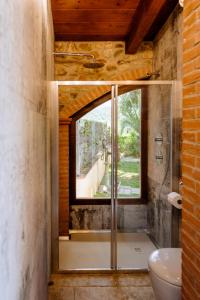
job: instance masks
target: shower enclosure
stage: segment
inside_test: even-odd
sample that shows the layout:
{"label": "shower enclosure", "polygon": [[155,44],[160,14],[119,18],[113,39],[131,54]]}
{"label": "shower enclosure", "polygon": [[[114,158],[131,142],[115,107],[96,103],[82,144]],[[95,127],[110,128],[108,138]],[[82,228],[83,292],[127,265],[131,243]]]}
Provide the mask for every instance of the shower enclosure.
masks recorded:
{"label": "shower enclosure", "polygon": [[[97,100],[93,99],[92,106],[83,107],[71,116],[70,137],[69,143],[70,149],[69,185],[70,191],[69,199],[70,211],[70,229],[68,237],[61,238],[58,242],[58,228],[53,230],[54,237],[57,241],[53,245],[53,259],[54,269],[63,271],[78,270],[146,270],[149,255],[157,247],[170,247],[174,245],[178,235],[174,228],[177,228],[179,217],[167,202],[167,194],[172,191],[178,191],[179,167],[179,108],[175,100],[177,96],[177,83],[173,81],[158,81],[82,82],[68,82],[64,81],[57,84],[64,86],[71,92],[75,90],[86,98],[86,91],[98,94]],[[56,200],[53,209],[58,210],[58,199]]]}

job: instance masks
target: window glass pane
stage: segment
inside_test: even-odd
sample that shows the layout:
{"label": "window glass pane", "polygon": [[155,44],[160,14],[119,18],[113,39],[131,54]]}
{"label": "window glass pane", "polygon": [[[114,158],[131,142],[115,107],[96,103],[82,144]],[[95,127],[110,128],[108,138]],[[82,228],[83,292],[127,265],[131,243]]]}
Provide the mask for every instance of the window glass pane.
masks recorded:
{"label": "window glass pane", "polygon": [[76,123],[76,198],[110,198],[111,186],[111,101],[107,101],[83,116]]}
{"label": "window glass pane", "polygon": [[140,182],[141,174],[141,90],[136,90],[125,93],[118,97],[118,151],[119,155],[118,162],[118,198],[139,198],[141,195],[141,186]]}

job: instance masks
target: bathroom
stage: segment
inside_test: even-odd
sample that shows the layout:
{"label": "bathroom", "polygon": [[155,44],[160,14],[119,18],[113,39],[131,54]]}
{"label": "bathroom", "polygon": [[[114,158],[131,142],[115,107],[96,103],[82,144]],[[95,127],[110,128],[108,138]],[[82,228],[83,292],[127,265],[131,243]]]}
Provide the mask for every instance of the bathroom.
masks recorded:
{"label": "bathroom", "polygon": [[[180,247],[180,234],[181,210],[174,207],[168,200],[168,194],[173,191],[179,193],[181,186],[180,153],[181,133],[181,111],[182,99],[180,81],[182,77],[181,59],[182,43],[182,8],[178,4],[152,43],[144,42],[135,55],[125,55],[124,42],[91,42],[61,41],[55,42],[55,78],[58,82],[59,90],[59,162],[60,182],[59,189],[60,193],[59,204],[55,209],[59,209],[59,242],[56,268],[63,272],[84,271],[108,271],[115,268],[125,271],[137,270],[148,271],[148,260],[151,253],[158,248]],[[99,189],[94,187],[95,167],[101,173],[100,161],[96,167],[96,160],[91,155],[89,160],[94,162],[85,174],[80,175],[81,166],[88,161],[88,154],[96,151],[90,146],[96,143],[95,136],[101,141],[101,131],[94,132],[91,137],[86,137],[80,133],[90,130],[82,124],[95,126],[94,121],[103,120],[110,129],[110,138],[115,135],[112,120],[112,104],[113,92],[111,87],[106,87],[102,84],[112,78],[120,79],[121,73],[127,74],[126,80],[143,67],[143,74],[139,74],[141,85],[128,85],[124,79],[117,87],[118,105],[117,127],[121,127],[120,121],[123,117],[120,106],[121,101],[125,106],[126,96],[134,97],[134,93],[141,91],[139,154],[139,180],[140,196],[120,195],[120,190],[128,185],[118,174],[117,182],[121,187],[117,189],[116,224],[113,224],[112,200],[110,192],[102,194]],[[120,169],[120,164],[129,159],[121,150],[120,142],[121,138],[118,134],[118,142],[114,142],[113,149],[110,141],[111,152],[118,150],[120,158],[117,163],[118,173],[123,171],[123,179],[131,175]],[[92,68],[85,66],[89,56],[95,54],[96,60],[103,65],[98,68]],[[108,180],[112,181],[112,170],[115,166],[115,162],[110,162],[110,172],[107,177],[111,176]],[[105,180],[105,173],[99,181],[100,188]],[[107,191],[111,191],[111,184],[102,186]],[[83,83],[100,80],[99,86],[89,83]],[[73,55],[73,53],[88,54],[84,57]],[[80,80],[82,84],[76,82],[74,86],[72,82]],[[86,142],[89,150],[84,150]],[[112,232],[116,226],[116,236]],[[132,75],[127,73],[132,69]]]}
{"label": "bathroom", "polygon": [[200,248],[199,217],[200,163],[199,40],[200,0],[45,0],[13,1],[0,1],[0,115],[1,119],[0,134],[0,205],[1,209],[0,230],[1,299],[8,300],[86,300],[114,299],[157,300],[200,300]]}

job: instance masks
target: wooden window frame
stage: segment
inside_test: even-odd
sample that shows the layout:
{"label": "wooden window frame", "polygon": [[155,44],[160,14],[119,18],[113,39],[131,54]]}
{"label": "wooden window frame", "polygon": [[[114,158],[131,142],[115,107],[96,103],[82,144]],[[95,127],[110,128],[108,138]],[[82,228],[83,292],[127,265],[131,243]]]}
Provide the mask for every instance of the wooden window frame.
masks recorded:
{"label": "wooden window frame", "polygon": [[[93,101],[87,105],[70,117],[72,121],[69,127],[69,205],[111,205],[111,198],[99,198],[97,199],[93,198],[89,199],[83,198],[76,198],[76,121],[89,112],[98,106],[107,101],[111,99],[111,91],[98,98]],[[148,119],[147,121],[148,114],[148,110],[147,91],[146,87],[142,86],[125,86],[119,88],[119,95],[129,91],[141,89],[142,93],[141,114],[141,198],[118,198],[118,205],[132,205],[147,204],[147,189],[148,191],[147,182],[147,171],[148,157],[147,153],[148,145],[147,139],[148,133]]]}

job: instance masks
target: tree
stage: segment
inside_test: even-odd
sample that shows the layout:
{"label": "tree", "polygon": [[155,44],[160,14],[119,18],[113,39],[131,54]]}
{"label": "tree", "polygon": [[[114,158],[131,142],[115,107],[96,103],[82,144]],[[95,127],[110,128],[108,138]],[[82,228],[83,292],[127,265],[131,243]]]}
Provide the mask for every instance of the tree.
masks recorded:
{"label": "tree", "polygon": [[119,97],[119,116],[120,120],[119,125],[119,130],[120,138],[119,136],[120,151],[124,153],[126,155],[132,155],[137,156],[139,153],[140,126],[140,112],[141,94],[141,90],[137,90],[135,91],[127,92]]}

